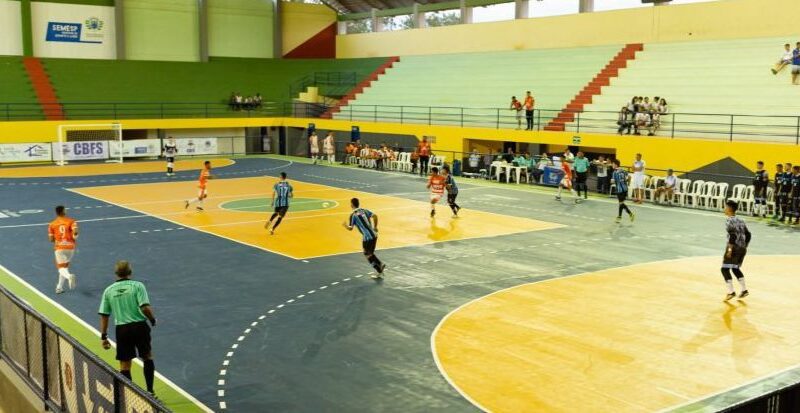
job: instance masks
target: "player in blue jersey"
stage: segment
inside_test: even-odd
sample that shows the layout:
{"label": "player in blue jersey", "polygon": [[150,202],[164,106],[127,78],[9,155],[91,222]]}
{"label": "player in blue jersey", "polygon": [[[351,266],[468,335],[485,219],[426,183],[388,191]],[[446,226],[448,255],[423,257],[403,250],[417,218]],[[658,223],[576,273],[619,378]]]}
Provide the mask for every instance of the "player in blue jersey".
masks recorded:
{"label": "player in blue jersey", "polygon": [[635,214],[629,209],[625,203],[628,191],[627,180],[627,172],[621,168],[620,161],[615,159],[613,162],[613,171],[614,188],[619,202],[618,213],[616,220],[617,223],[620,223],[622,218],[622,212],[625,211],[629,214],[630,220],[633,222],[635,218]]}
{"label": "player in blue jersey", "polygon": [[386,266],[376,257],[375,253],[378,235],[378,216],[367,209],[360,208],[360,202],[358,198],[352,198],[351,201],[352,212],[348,221],[342,224],[347,230],[351,231],[356,227],[362,235],[362,242],[363,252],[367,260],[377,272],[371,276],[374,279],[381,279]]}
{"label": "player in blue jersey", "polygon": [[448,204],[453,212],[453,216],[457,218],[458,217],[458,213],[461,207],[455,202],[458,194],[458,188],[449,167],[445,165],[442,169],[445,177],[445,184],[447,191],[447,198]]}
{"label": "player in blue jersey", "polygon": [[[279,225],[286,214],[288,210],[290,201],[288,200],[293,197],[293,187],[286,181],[287,175],[285,172],[280,172],[280,181],[275,184],[273,188],[272,199],[271,205],[274,207],[274,212],[269,220],[265,225],[265,228],[269,230],[271,235],[273,235],[275,230]],[[277,216],[277,219],[270,229],[270,226]]]}

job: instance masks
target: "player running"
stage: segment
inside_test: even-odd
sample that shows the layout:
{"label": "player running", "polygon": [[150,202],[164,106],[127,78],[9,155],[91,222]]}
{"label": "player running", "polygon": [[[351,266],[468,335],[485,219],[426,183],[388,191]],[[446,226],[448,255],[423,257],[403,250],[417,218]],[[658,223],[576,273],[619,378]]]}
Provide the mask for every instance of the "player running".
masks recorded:
{"label": "player running", "polygon": [[198,194],[197,198],[186,200],[184,206],[186,210],[190,205],[197,203],[196,211],[203,211],[203,205],[204,199],[208,198],[207,187],[207,181],[215,178],[211,173],[212,167],[210,161],[205,161],[204,166],[200,173],[198,180]]}
{"label": "player running", "polygon": [[754,193],[754,201],[753,216],[766,218],[767,210],[767,189],[769,182],[769,174],[764,168],[764,161],[757,161],[757,168],[753,179]]}
{"label": "player running", "polygon": [[381,279],[386,266],[376,257],[375,252],[378,236],[378,216],[367,209],[360,208],[360,202],[358,198],[351,198],[351,204],[352,212],[348,221],[342,224],[347,230],[352,231],[353,227],[357,228],[362,235],[362,244],[363,252],[367,260],[377,272],[370,277],[376,279]]}
{"label": "player running", "polygon": [[445,165],[442,169],[443,173],[444,171],[446,189],[448,194],[447,197],[448,204],[453,212],[453,217],[458,218],[458,213],[461,207],[455,202],[458,194],[458,188],[449,167]]}
{"label": "player running", "polygon": [[[280,181],[275,184],[273,188],[272,199],[271,204],[274,208],[274,212],[269,220],[265,225],[265,229],[269,229],[270,235],[274,235],[275,229],[279,226],[289,207],[289,199],[293,197],[293,187],[286,181],[287,175],[285,172],[280,172]],[[277,216],[277,220],[274,225],[270,228],[270,226]]]}
{"label": "player running", "polygon": [[175,158],[178,152],[177,146],[173,137],[169,137],[163,148],[163,152],[167,162],[167,176],[174,176],[174,166]]}
{"label": "player running", "polygon": [[69,266],[74,254],[78,232],[78,227],[75,220],[66,216],[65,210],[64,206],[59,205],[55,207],[56,218],[49,224],[48,231],[49,240],[53,243],[55,252],[55,260],[58,273],[58,282],[55,290],[56,294],[60,294],[64,292],[64,282],[67,281],[70,290],[76,288],[76,276],[69,272]]}
{"label": "player running", "polygon": [[561,166],[563,175],[561,180],[559,186],[557,194],[555,198],[557,201],[561,201],[561,195],[563,189],[568,189],[573,196],[576,204],[580,202],[580,197],[573,188],[572,181],[572,171],[569,163],[562,159]]}
{"label": "player running", "polygon": [[429,178],[428,183],[426,187],[431,190],[430,200],[431,208],[430,217],[433,218],[436,212],[435,206],[442,197],[444,193],[446,184],[446,178],[439,174],[439,170],[437,166],[430,169],[432,173]]}
{"label": "player running", "polygon": [[726,222],[726,228],[728,235],[728,240],[721,270],[723,277],[725,281],[728,293],[725,298],[725,302],[736,296],[731,275],[731,271],[736,276],[741,288],[739,299],[743,298],[749,295],[745,282],[744,275],[740,269],[747,252],[747,248],[751,240],[751,234],[743,220],[735,215],[738,208],[738,202],[729,199],[726,203],[725,213],[727,217]]}
{"label": "player running", "polygon": [[622,212],[625,211],[629,214],[630,221],[633,222],[635,218],[635,214],[631,211],[625,203],[628,191],[627,180],[627,172],[621,168],[619,160],[615,159],[612,164],[614,170],[612,175],[614,182],[614,188],[619,202],[618,215],[615,222],[620,223],[622,219]]}

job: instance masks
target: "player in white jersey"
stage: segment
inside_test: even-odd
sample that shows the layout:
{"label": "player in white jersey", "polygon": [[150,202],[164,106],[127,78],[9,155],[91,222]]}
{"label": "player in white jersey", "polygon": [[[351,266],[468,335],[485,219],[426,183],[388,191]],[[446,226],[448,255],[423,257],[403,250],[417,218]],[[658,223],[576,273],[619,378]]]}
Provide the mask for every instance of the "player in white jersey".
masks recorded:
{"label": "player in white jersey", "polygon": [[177,146],[176,142],[173,137],[169,137],[164,145],[163,152],[167,162],[167,176],[174,176],[174,166],[175,158],[178,152]]}

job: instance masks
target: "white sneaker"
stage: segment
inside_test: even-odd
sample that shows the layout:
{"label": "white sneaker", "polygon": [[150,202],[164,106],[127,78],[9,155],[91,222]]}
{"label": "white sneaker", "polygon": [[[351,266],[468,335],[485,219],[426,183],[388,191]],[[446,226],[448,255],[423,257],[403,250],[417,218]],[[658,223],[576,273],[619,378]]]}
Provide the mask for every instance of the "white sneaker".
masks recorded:
{"label": "white sneaker", "polygon": [[69,274],[69,277],[67,278],[69,289],[72,290],[76,288],[77,280],[76,281],[76,276],[73,274]]}
{"label": "white sneaker", "polygon": [[62,294],[64,292],[63,288],[57,286],[55,290],[55,293],[58,294]]}

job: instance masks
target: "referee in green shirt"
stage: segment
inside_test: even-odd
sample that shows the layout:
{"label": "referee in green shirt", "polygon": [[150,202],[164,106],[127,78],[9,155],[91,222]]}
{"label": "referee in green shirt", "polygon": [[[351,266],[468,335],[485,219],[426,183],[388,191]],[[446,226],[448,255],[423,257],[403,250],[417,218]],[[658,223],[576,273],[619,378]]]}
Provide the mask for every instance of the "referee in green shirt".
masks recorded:
{"label": "referee in green shirt", "polygon": [[583,152],[579,151],[576,157],[573,162],[573,166],[576,173],[576,183],[575,188],[578,194],[579,198],[582,190],[585,198],[584,199],[588,198],[587,176],[590,163],[588,159],[585,157]]}
{"label": "referee in green shirt", "polygon": [[152,326],[156,326],[156,320],[150,305],[149,298],[144,284],[138,281],[131,280],[132,270],[130,264],[126,261],[118,261],[115,270],[117,280],[104,290],[99,308],[101,337],[103,348],[107,350],[111,347],[107,335],[109,317],[113,314],[116,327],[117,351],[116,358],[120,363],[120,373],[131,380],[131,362],[137,355],[143,360],[145,380],[148,392],[154,395],[153,386],[155,368],[151,348],[150,328],[147,323],[148,319]]}

